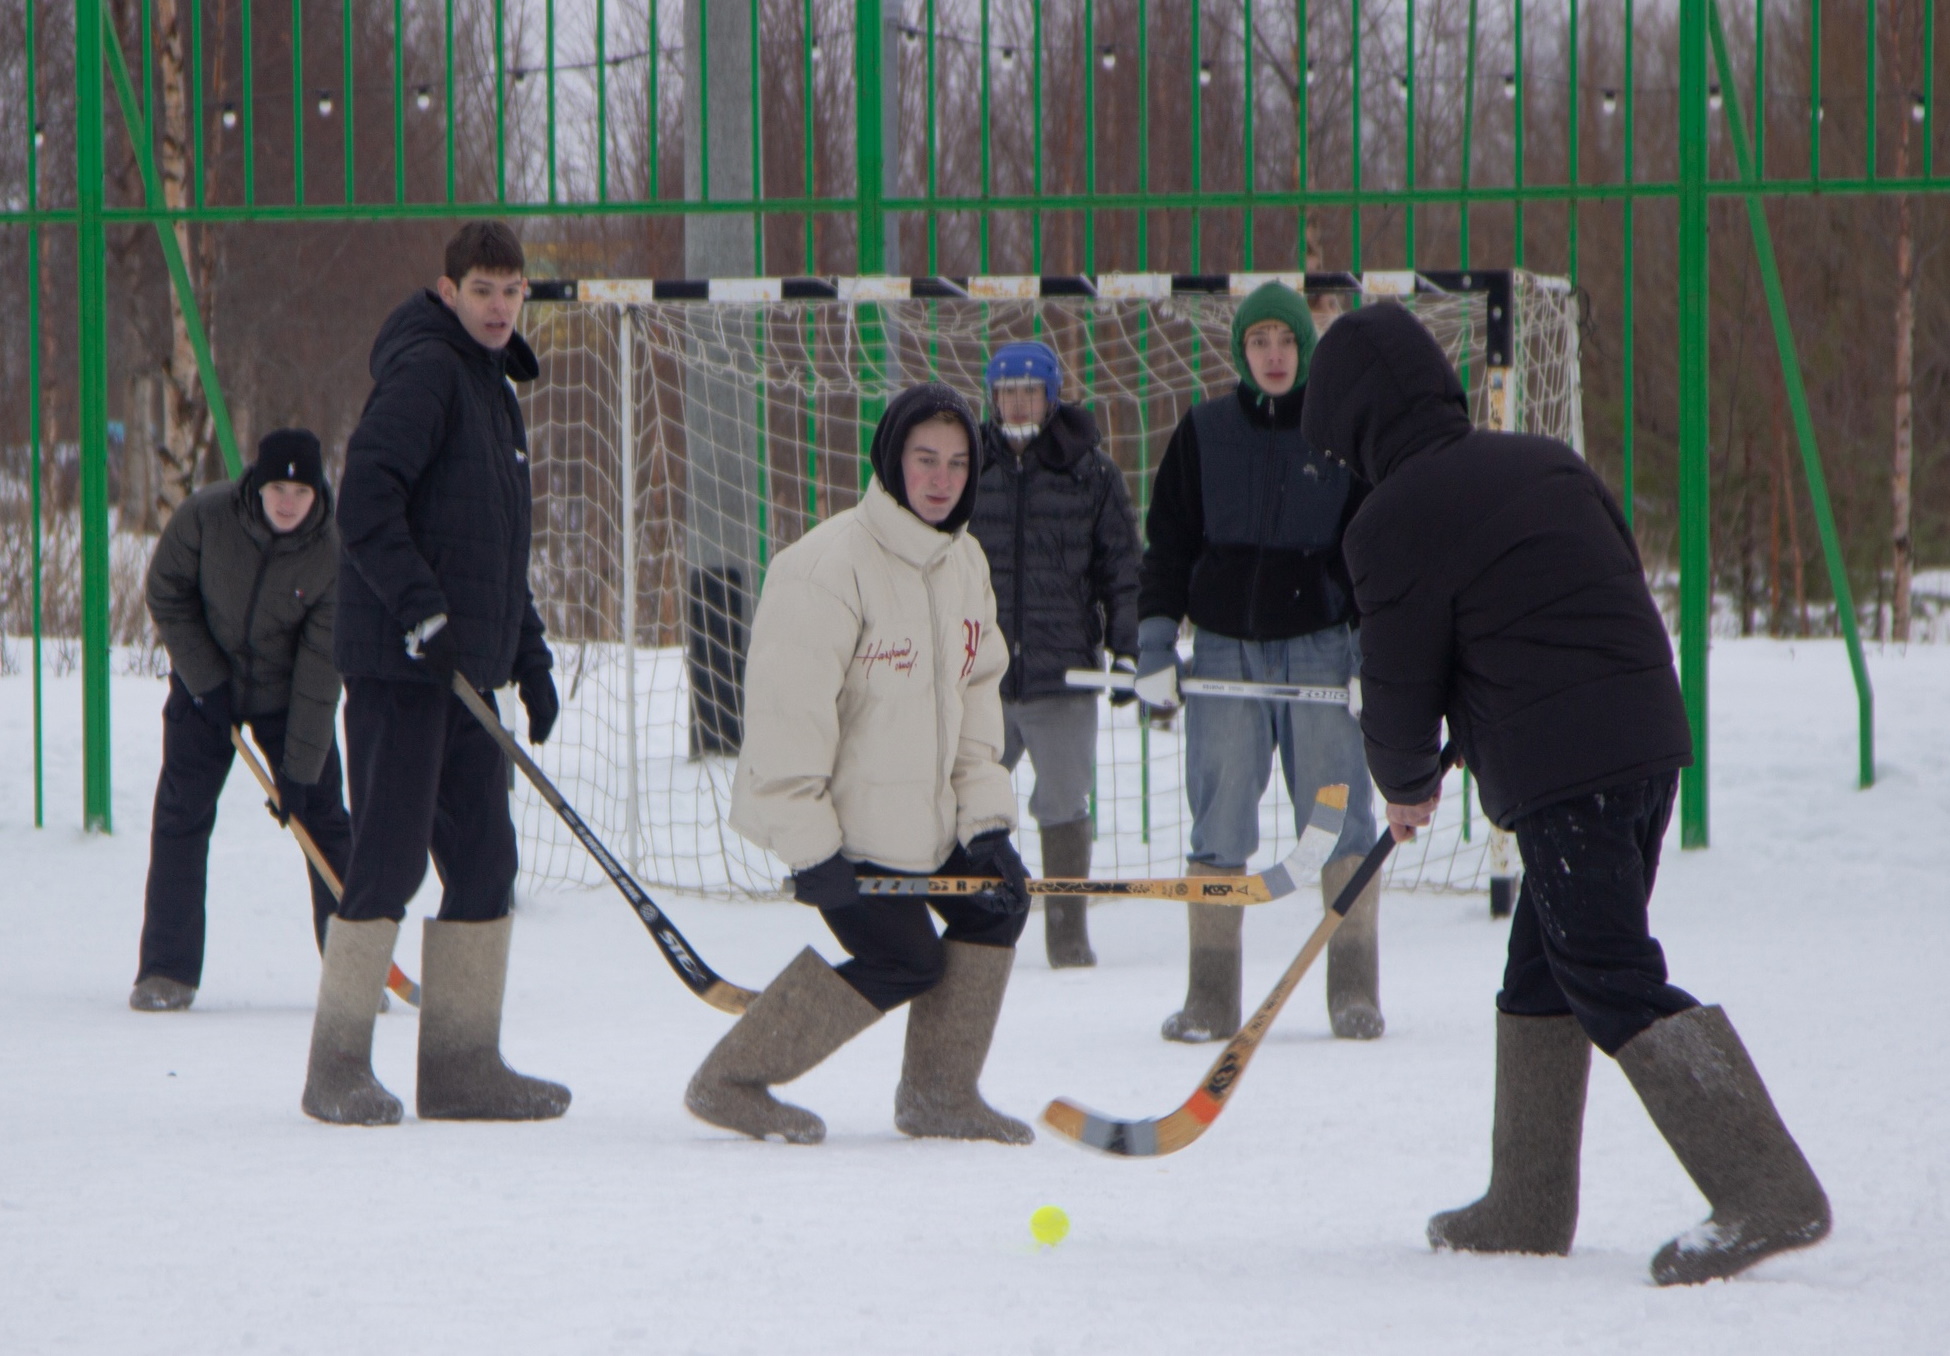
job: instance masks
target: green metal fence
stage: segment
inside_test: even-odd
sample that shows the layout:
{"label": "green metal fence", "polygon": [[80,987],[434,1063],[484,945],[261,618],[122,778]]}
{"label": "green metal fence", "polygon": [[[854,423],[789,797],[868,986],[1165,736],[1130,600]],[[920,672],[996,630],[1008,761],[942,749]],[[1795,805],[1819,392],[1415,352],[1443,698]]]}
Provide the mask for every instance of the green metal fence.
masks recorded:
{"label": "green metal fence", "polygon": [[[1361,270],[1383,246],[1411,267],[1438,250],[1467,266],[1525,265],[1526,208],[1566,203],[1564,253],[1574,282],[1580,270],[1580,207],[1617,211],[1623,223],[1621,474],[1627,513],[1635,502],[1634,350],[1648,336],[1678,351],[1679,656],[1700,758],[1682,781],[1682,841],[1708,841],[1707,637],[1711,600],[1708,458],[1708,208],[1718,198],[1745,203],[1793,422],[1859,697],[1861,784],[1874,780],[1872,695],[1764,205],[1823,195],[1935,194],[1950,187],[1935,167],[1935,0],[1872,0],[1863,11],[1864,171],[1841,178],[1824,169],[1823,4],[1809,0],[1806,165],[1769,162],[1765,117],[1748,122],[1740,90],[1761,110],[1771,97],[1765,0],[1724,13],[1716,0],[1622,1],[1622,77],[1603,87],[1602,115],[1623,129],[1619,172],[1593,177],[1582,151],[1593,81],[1581,37],[1594,9],[1575,0],[1469,0],[1462,28],[1431,41],[1415,0],[1292,0],[1291,4],[1086,0],[1062,7],[994,1],[691,0],[698,14],[743,10],[747,77],[731,97],[711,95],[710,22],[677,21],[640,0],[340,0],[337,87],[319,90],[304,46],[330,8],[243,3],[234,35],[205,20],[218,0],[179,0],[187,9],[193,163],[201,167],[213,129],[241,126],[239,193],[214,200],[194,173],[182,202],[170,204],[158,173],[157,0],[107,0],[73,6],[73,201],[50,206],[42,193],[41,109],[67,99],[36,70],[35,18],[67,9],[26,0],[26,184],[0,211],[0,227],[28,230],[28,272],[40,282],[48,232],[73,232],[80,342],[69,362],[78,393],[83,549],[84,825],[109,826],[107,230],[151,225],[184,308],[225,460],[240,465],[219,382],[173,227],[178,223],[365,222],[487,214],[528,218],[752,215],[755,274],[811,270],[816,221],[845,223],[856,244],[849,272],[885,271],[899,221],[924,220],[924,258],[899,260],[900,273],[938,272],[944,220],[974,217],[986,273],[997,220],[1028,214],[1032,271],[1044,271],[1046,228],[1081,218],[1081,272],[1156,268],[1154,236],[1163,221],[1185,219],[1191,270],[1202,268],[1207,225],[1228,213],[1240,218],[1247,266],[1305,268],[1309,219],[1337,212],[1348,222],[1347,257],[1319,262]],[[1921,85],[1893,94],[1921,131],[1920,172],[1885,175],[1878,8],[1900,14],[1922,34]],[[1651,201],[1677,204],[1677,334],[1639,335],[1635,212]],[[1561,175],[1546,176],[1525,148],[1533,77],[1525,57],[1547,40],[1568,83]],[[669,193],[670,134],[662,117],[673,47],[697,73],[701,159],[688,200]],[[1032,128],[1028,184],[1004,189],[993,133],[1004,124],[995,79],[1028,64]],[[838,184],[815,182],[815,93],[821,79],[850,90],[851,163]],[[712,194],[709,118],[727,116],[749,101],[752,196]],[[951,124],[980,147],[974,189],[943,187],[945,72],[966,83],[973,62],[973,126]],[[1433,73],[1460,65],[1461,157],[1444,165],[1429,151]],[[1210,184],[1205,156],[1225,131],[1207,107],[1216,76],[1238,105],[1241,171],[1237,185]],[[805,142],[797,190],[780,192],[759,131],[783,98]],[[1292,101],[1292,164],[1272,183],[1255,149],[1273,85]],[[27,330],[37,535],[43,327],[39,286],[28,287]],[[619,90],[646,122],[639,193],[618,191]],[[1678,149],[1670,176],[1642,175],[1642,119],[1648,106],[1675,119]],[[358,127],[391,124],[390,192],[360,191]],[[1046,90],[1082,88],[1082,136],[1060,149],[1041,132]],[[1160,100],[1171,88],[1190,125],[1186,162],[1154,164]],[[143,185],[141,202],[110,201],[107,157],[115,126],[133,149]],[[258,114],[289,46],[290,143],[273,147]],[[561,89],[571,77],[594,84],[594,168],[565,151],[562,137],[589,123],[587,98],[565,113]],[[1500,82],[1510,119],[1508,164],[1484,164],[1476,138]],[[409,166],[406,121],[438,107],[441,149],[431,172]],[[1492,208],[1513,213],[1511,258],[1485,259],[1471,218]],[[761,49],[785,39],[798,88],[761,79]],[[766,223],[802,221],[804,249],[768,258]],[[1377,146],[1377,81],[1393,84],[1405,111]],[[1261,226],[1294,219],[1292,256],[1268,260]],[[1107,147],[1134,128],[1138,155],[1107,187]],[[1108,224],[1134,219],[1135,252],[1104,258]],[[212,108],[213,70],[230,61],[242,95]],[[1676,88],[1638,88],[1637,77],[1654,56],[1677,75]],[[257,161],[275,148],[290,164],[290,183],[268,183]],[[340,124],[339,145],[306,134],[312,108]],[[516,116],[515,91],[539,79],[540,117]],[[1321,183],[1327,139],[1346,148],[1345,174]],[[1336,123],[1315,90],[1320,75],[1346,95]],[[917,139],[922,173],[898,182],[903,143]],[[1400,233],[1380,243],[1365,223],[1398,210]],[[1428,224],[1435,209],[1454,209],[1453,249]],[[35,663],[37,816],[40,820],[38,591]],[[1723,19],[1733,17],[1749,68],[1736,71]],[[1489,14],[1510,65],[1488,70]],[[362,38],[388,29],[378,62],[361,65]],[[407,74],[433,32],[438,71]],[[1732,172],[1711,152],[1716,127],[1733,142]],[[851,53],[844,79],[824,70],[836,45]],[[463,112],[483,81],[489,90],[483,117]]]}

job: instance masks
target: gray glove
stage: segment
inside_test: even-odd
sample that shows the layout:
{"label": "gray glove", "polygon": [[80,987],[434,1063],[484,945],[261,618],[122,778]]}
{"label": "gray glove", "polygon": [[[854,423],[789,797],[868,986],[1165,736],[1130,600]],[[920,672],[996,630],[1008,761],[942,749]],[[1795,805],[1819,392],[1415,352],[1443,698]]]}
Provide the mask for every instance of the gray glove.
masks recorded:
{"label": "gray glove", "polygon": [[1165,711],[1174,710],[1180,703],[1178,680],[1184,668],[1177,651],[1178,622],[1170,617],[1154,616],[1143,619],[1140,623],[1136,689],[1137,696],[1146,706]]}

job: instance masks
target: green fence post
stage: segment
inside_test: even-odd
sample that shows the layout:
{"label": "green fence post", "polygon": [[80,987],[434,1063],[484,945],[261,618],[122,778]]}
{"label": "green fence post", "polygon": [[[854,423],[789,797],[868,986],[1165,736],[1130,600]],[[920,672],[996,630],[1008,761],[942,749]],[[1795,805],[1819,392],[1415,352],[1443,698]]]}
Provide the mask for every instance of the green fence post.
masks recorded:
{"label": "green fence post", "polygon": [[[1874,701],[1849,582],[1814,432],[1803,379],[1762,199],[1755,192],[1744,195],[1789,403],[1830,580],[1836,600],[1838,622],[1845,639],[1857,694],[1859,784],[1863,789],[1874,785]],[[1713,53],[1724,93],[1726,122],[1732,135],[1741,179],[1750,187],[1760,186],[1759,170],[1749,151],[1747,129],[1732,82],[1718,0],[1710,0]]]}
{"label": "green fence post", "polygon": [[1709,359],[1707,92],[1707,0],[1681,0],[1679,7],[1679,259],[1678,282],[1680,646],[1681,681],[1694,741],[1694,763],[1681,774],[1681,841],[1684,848],[1707,847],[1709,840],[1708,787],[1708,655],[1711,590],[1708,363]]}
{"label": "green fence post", "polygon": [[75,9],[75,47],[77,175],[78,392],[81,477],[83,621],[82,650],[83,694],[83,826],[88,831],[112,832],[109,660],[109,554],[106,455],[106,245],[104,217],[104,175],[103,6],[83,0]]}

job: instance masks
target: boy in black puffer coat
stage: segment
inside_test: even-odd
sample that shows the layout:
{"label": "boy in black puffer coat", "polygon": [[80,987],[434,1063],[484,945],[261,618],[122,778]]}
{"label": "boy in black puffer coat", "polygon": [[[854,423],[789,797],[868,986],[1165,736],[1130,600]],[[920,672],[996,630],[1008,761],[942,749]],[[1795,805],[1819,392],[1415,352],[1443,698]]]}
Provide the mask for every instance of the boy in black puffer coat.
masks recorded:
{"label": "boy in black puffer coat", "polygon": [[1525,868],[1498,1005],[1493,1175],[1485,1198],[1428,1222],[1432,1246],[1482,1252],[1568,1253],[1577,1221],[1582,1123],[1591,1044],[1613,1056],[1713,1210],[1710,1222],[1662,1248],[1651,1267],[1659,1285],[1727,1277],[1771,1254],[1816,1242],[1829,1231],[1829,1204],[1725,1014],[1673,986],[1646,915],[1680,768],[1692,761],[1690,732],[1663,624],[1645,582],[1634,538],[1609,490],[1569,447],[1548,438],[1474,431],[1461,385],[1434,338],[1401,306],[1378,304],[1337,320],[1317,349],[1304,427],[1311,444],[1359,468],[1375,487],[1346,533],[1345,552],[1364,621],[1362,725],[1371,765],[1398,840],[1431,821],[1440,793],[1439,731],[1445,719],[1480,787],[1485,812],[1516,836]]}
{"label": "boy in black puffer coat", "polygon": [[[1089,876],[1093,826],[1089,815],[1097,733],[1097,697],[1068,686],[1063,673],[1070,668],[1102,668],[1105,648],[1129,669],[1137,654],[1137,575],[1140,551],[1135,518],[1121,472],[1101,448],[1097,425],[1087,409],[1060,400],[1061,372],[1056,353],[1042,342],[1003,344],[988,363],[991,415],[983,425],[978,496],[970,528],[987,555],[1002,633],[1009,645],[1010,667],[1001,685],[1007,739],[1002,764],[1013,771],[1026,750],[1036,777],[1029,808],[1040,829],[1043,875],[1077,880]],[[1053,896],[1045,899],[1046,949],[1052,967],[1093,966],[1083,896]]]}

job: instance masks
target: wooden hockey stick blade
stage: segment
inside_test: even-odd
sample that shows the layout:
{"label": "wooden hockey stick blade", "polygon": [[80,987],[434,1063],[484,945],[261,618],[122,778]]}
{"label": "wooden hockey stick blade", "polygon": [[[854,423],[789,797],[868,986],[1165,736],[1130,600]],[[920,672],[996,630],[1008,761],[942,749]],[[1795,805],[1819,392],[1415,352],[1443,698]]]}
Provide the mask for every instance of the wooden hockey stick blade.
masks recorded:
{"label": "wooden hockey stick blade", "polygon": [[[1181,695],[1207,695],[1259,700],[1277,700],[1348,707],[1351,703],[1350,688],[1328,685],[1310,685],[1186,677],[1177,682]],[[1135,690],[1135,676],[1124,672],[1087,669],[1070,669],[1065,672],[1066,682],[1072,687],[1124,692]]]}
{"label": "wooden hockey stick blade", "polygon": [[[1197,876],[1140,880],[1103,880],[1035,878],[1027,882],[1030,895],[1079,895],[1177,900],[1207,904],[1247,906],[1276,901],[1293,893],[1302,881],[1310,879],[1340,836],[1348,797],[1347,785],[1333,784],[1319,789],[1307,827],[1293,853],[1263,873],[1239,877]],[[1000,880],[994,877],[861,876],[857,885],[862,896],[976,895],[993,890]]]}
{"label": "wooden hockey stick blade", "polygon": [[[308,831],[296,817],[287,817],[284,822],[299,844],[304,854],[336,900],[343,899],[343,884]],[[267,804],[275,810],[282,808],[274,780],[243,738],[240,727],[232,725],[231,730],[232,743],[267,795]],[[414,1008],[420,1007],[420,987],[395,963],[391,963],[385,987]]]}
{"label": "wooden hockey stick blade", "polygon": [[[1132,1121],[1109,1117],[1062,1098],[1054,1099],[1043,1111],[1042,1120],[1062,1137],[1107,1154],[1134,1157],[1160,1156],[1176,1152],[1199,1138],[1220,1115],[1266,1033],[1359,896],[1384,865],[1395,845],[1392,834],[1386,827],[1353,875],[1324,912],[1322,919],[1267,998],[1223,1050],[1193,1094],[1177,1108],[1163,1117]],[[1456,764],[1458,753],[1453,744],[1443,751],[1441,766],[1444,771]]]}
{"label": "wooden hockey stick blade", "polygon": [[716,1009],[740,1016],[758,994],[727,982],[701,960],[650,896],[590,829],[466,679],[456,671],[451,688],[598,863],[635,912],[677,976],[694,994]]}

